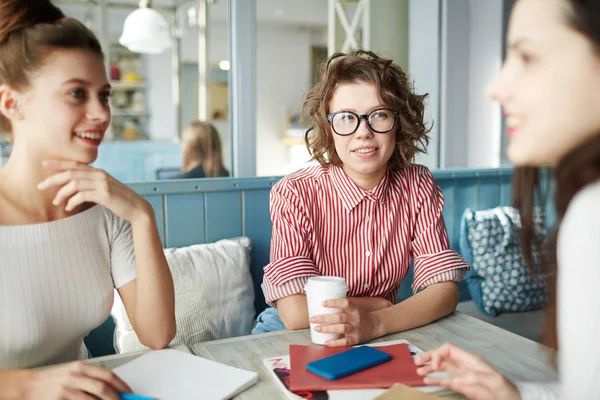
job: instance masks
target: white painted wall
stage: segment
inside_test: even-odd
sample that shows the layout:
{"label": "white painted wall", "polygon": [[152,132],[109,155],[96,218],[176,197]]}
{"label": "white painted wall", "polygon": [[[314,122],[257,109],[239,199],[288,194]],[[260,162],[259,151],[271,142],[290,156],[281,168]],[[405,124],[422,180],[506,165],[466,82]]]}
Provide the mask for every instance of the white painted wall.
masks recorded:
{"label": "white painted wall", "polygon": [[409,66],[408,70],[415,83],[415,91],[420,94],[429,93],[426,105],[425,120],[429,125],[433,122],[427,154],[418,154],[415,161],[431,168],[438,168],[439,144],[439,129],[440,99],[440,31],[439,16],[441,11],[438,0],[410,0],[409,7]]}
{"label": "white painted wall", "polygon": [[470,23],[470,0],[465,0],[443,1],[442,18],[442,25],[443,33],[442,37],[441,96],[442,107],[439,121],[441,146],[440,167],[465,166],[468,162],[468,155],[470,144],[468,140],[469,134],[469,94],[470,52]]}
{"label": "white painted wall", "polygon": [[409,65],[409,0],[375,0],[371,2],[370,34],[371,50],[378,54],[392,59],[406,71],[408,71]]}
{"label": "white painted wall", "polygon": [[308,29],[296,28],[297,29],[270,27],[259,24],[257,35],[258,39],[257,54],[257,88],[258,92],[257,103],[257,176],[274,175],[280,175],[286,173],[285,169],[291,161],[290,148],[283,144],[282,140],[286,127],[288,117],[298,111],[304,95],[311,85],[311,55],[310,51],[312,35]]}
{"label": "white painted wall", "polygon": [[443,0],[443,29],[444,33],[442,75],[442,94],[443,108],[441,121],[442,144],[442,167],[498,167],[501,162],[501,111],[499,106],[487,97],[486,90],[489,83],[496,75],[500,69],[502,61],[502,36],[503,4],[502,0]]}
{"label": "white painted wall", "polygon": [[501,126],[501,110],[499,105],[488,97],[486,92],[489,84],[501,68],[502,60],[502,21],[503,9],[501,0],[488,0],[484,2],[477,0],[470,0],[470,20],[471,32],[470,36],[469,81],[469,142],[473,151],[469,151],[468,165],[472,167],[496,167],[500,165]]}

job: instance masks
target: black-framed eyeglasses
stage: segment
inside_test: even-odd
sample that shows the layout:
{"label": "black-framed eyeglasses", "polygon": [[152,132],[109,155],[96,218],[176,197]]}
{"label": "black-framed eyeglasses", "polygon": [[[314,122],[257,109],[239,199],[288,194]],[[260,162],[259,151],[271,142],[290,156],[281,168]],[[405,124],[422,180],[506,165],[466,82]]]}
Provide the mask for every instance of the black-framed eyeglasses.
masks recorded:
{"label": "black-framed eyeglasses", "polygon": [[372,111],[367,114],[360,115],[350,111],[340,111],[328,114],[327,118],[331,125],[334,132],[338,135],[343,136],[347,136],[356,132],[360,125],[361,119],[365,119],[366,122],[370,130],[377,133],[386,133],[392,130],[395,125],[397,112],[391,109],[385,108],[380,108]]}

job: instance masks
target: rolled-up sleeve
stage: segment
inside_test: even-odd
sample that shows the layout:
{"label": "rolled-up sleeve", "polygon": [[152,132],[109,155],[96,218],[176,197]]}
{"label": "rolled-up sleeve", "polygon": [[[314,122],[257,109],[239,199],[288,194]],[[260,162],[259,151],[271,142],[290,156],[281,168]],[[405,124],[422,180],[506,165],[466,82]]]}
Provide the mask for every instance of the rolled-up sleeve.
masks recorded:
{"label": "rolled-up sleeve", "polygon": [[422,169],[416,194],[415,226],[411,244],[411,250],[414,263],[414,278],[412,288],[415,293],[432,284],[448,281],[459,281],[465,278],[465,272],[469,267],[462,257],[454,250],[450,248],[448,237],[442,214],[444,205],[442,192],[428,169]]}
{"label": "rolled-up sleeve", "polygon": [[311,257],[310,240],[312,225],[298,194],[298,189],[294,187],[292,183],[284,178],[272,188],[270,195],[270,210],[273,227],[272,232],[270,259],[270,263],[264,267],[264,274],[262,286],[266,301],[270,306],[275,306],[278,299],[292,295],[304,293],[304,285],[310,276],[321,275]]}

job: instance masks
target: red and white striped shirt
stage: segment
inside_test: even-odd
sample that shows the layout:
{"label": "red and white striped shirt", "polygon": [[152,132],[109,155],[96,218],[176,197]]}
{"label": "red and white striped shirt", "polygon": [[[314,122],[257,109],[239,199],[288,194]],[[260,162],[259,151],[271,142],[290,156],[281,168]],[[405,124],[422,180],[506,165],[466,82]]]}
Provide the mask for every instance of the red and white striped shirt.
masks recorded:
{"label": "red and white striped shirt", "polygon": [[435,283],[463,280],[468,265],[450,246],[443,218],[443,196],[430,171],[424,166],[412,165],[401,171],[388,173],[373,190],[364,190],[355,185],[339,166],[321,165],[302,169],[280,180],[272,189],[270,195],[270,209],[273,225],[270,262],[264,269],[263,290],[268,304],[275,306],[278,299],[292,295],[304,293],[304,285],[311,275],[344,277],[349,287],[348,297],[382,297],[394,303],[401,282],[408,272],[411,256],[414,261],[414,279],[412,287],[415,292]]}

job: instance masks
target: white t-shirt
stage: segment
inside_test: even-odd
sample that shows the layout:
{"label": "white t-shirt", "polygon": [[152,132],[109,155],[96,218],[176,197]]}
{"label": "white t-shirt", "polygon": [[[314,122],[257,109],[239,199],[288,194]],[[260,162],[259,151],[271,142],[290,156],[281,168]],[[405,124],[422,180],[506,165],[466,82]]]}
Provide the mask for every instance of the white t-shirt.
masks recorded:
{"label": "white t-shirt", "polygon": [[576,195],[570,204],[559,231],[557,251],[559,268],[557,301],[559,350],[558,358],[560,382],[545,384],[518,384],[523,400],[534,399],[600,399],[600,300],[600,182],[595,182]]}
{"label": "white t-shirt", "polygon": [[108,318],[113,302],[114,288],[118,288],[135,279],[136,275],[131,226],[107,209],[98,205],[71,217],[47,223],[15,226],[0,226],[0,368],[30,368],[87,358],[87,351],[83,343],[84,337]]}

